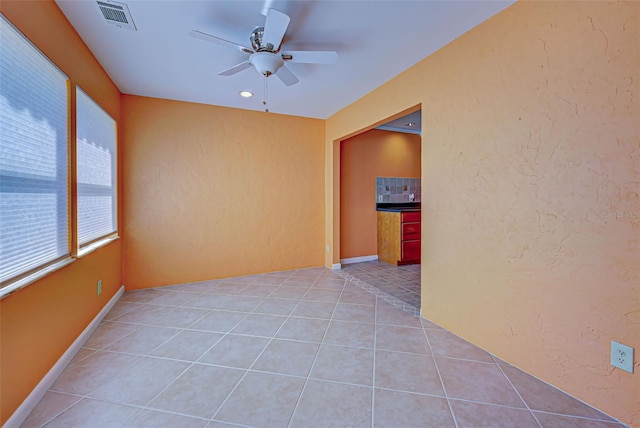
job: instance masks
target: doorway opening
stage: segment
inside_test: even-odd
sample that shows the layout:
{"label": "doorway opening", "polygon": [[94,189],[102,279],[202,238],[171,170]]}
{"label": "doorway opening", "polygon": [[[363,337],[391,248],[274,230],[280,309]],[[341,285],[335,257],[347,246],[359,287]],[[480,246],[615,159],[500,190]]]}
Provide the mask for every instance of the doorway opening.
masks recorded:
{"label": "doorway opening", "polygon": [[420,264],[394,265],[378,259],[378,202],[393,203],[406,203],[419,209],[422,197],[421,186],[421,109],[417,107],[378,126],[340,141],[340,261],[343,272],[368,286],[374,287],[410,310],[419,313],[420,305]]}

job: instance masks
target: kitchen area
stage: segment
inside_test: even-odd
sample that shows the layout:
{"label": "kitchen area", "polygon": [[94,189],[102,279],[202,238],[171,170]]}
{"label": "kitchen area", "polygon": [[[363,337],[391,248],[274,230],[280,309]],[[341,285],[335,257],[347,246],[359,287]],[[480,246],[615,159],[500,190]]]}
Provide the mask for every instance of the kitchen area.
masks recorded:
{"label": "kitchen area", "polygon": [[422,195],[420,174],[421,142],[420,109],[407,115],[341,142],[341,259],[342,271],[367,287],[375,287],[374,293],[382,295],[396,305],[417,313],[420,307],[421,205]]}

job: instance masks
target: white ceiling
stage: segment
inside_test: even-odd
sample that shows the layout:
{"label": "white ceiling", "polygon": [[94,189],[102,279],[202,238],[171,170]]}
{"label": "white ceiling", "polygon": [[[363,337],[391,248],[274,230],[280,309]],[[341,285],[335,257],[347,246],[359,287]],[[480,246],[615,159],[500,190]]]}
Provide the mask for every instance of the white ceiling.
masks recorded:
{"label": "white ceiling", "polygon": [[[332,65],[286,64],[301,82],[288,88],[275,76],[268,78],[268,107],[270,112],[323,119],[327,118],[513,3],[514,1],[481,0],[463,1],[396,0],[288,1],[269,0],[199,1],[171,0],[121,0],[129,6],[137,31],[125,30],[106,24],[94,0],[55,0],[58,5],[122,93],[254,110],[263,110],[264,78],[253,67],[230,77],[216,76],[219,72],[247,59],[247,54],[191,37],[187,34],[194,29],[251,47],[249,36],[253,29],[264,24],[264,12],[270,7],[290,15],[291,21],[282,44],[282,50],[334,50],[338,52],[338,62]],[[253,98],[243,99],[237,94],[242,90],[249,90],[255,94]]]}

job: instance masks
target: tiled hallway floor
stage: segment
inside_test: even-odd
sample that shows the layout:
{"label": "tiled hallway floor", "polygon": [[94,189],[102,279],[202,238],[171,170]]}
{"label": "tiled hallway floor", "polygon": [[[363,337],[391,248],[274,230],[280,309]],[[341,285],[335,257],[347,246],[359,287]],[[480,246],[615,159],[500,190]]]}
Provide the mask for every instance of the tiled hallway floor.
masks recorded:
{"label": "tiled hallway floor", "polygon": [[71,362],[24,423],[24,427],[266,427],[592,427],[612,428],[619,425],[603,414],[546,385],[428,321],[403,312],[323,267],[187,284],[125,293]]}
{"label": "tiled hallway floor", "polygon": [[420,264],[415,264],[400,266],[395,266],[391,264],[375,260],[377,261],[364,262],[352,264],[346,264],[342,266],[342,271],[377,288],[382,291],[406,303],[419,311],[421,305],[420,298],[420,289],[421,285],[420,280]]}

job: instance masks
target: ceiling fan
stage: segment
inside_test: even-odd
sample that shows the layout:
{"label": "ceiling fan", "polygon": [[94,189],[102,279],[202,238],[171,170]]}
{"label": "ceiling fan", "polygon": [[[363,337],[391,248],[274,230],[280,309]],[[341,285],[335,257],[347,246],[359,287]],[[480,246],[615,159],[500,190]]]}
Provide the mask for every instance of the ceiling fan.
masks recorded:
{"label": "ceiling fan", "polygon": [[236,49],[250,55],[247,60],[217,74],[221,76],[230,76],[253,66],[261,74],[266,77],[275,75],[287,86],[292,86],[300,81],[285,64],[286,62],[320,64],[331,64],[337,62],[337,53],[333,51],[281,51],[281,44],[290,21],[289,16],[274,9],[269,9],[267,13],[264,27],[256,27],[250,35],[251,48],[193,29],[189,34],[193,37]]}

